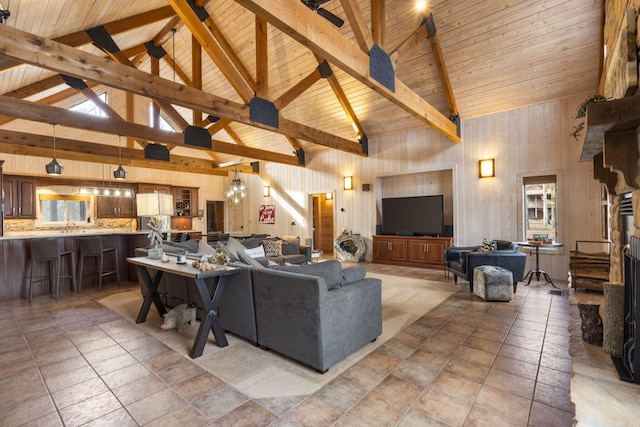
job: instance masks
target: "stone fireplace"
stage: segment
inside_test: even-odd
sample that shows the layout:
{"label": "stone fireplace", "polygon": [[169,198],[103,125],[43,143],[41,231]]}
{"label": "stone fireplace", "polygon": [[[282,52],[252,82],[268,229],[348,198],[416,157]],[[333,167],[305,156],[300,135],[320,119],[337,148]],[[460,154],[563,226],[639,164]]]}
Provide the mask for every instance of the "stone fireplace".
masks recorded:
{"label": "stone fireplace", "polygon": [[580,161],[593,161],[594,179],[598,180],[606,189],[610,197],[609,232],[611,243],[610,276],[609,280],[613,282],[622,282],[623,278],[622,273],[623,247],[628,243],[629,237],[635,234],[635,230],[640,223],[640,212],[638,200],[640,193],[639,139],[640,131],[640,95],[621,99],[591,104],[587,110],[585,139]]}
{"label": "stone fireplace", "polygon": [[[620,291],[617,305],[610,299],[610,306],[607,312],[606,301],[612,294],[607,295],[607,289],[605,285],[605,323],[620,325],[619,345],[609,350],[621,379],[640,384],[640,357],[635,357],[635,342],[640,340],[640,328],[635,326],[640,319],[640,147],[639,143],[640,127],[640,96],[631,96],[620,99],[592,104],[587,110],[587,130],[581,157],[581,161],[593,161],[594,178],[604,186],[610,197],[609,233],[611,244],[609,282],[624,285],[624,296]],[[620,308],[614,311],[610,308],[615,306]]]}

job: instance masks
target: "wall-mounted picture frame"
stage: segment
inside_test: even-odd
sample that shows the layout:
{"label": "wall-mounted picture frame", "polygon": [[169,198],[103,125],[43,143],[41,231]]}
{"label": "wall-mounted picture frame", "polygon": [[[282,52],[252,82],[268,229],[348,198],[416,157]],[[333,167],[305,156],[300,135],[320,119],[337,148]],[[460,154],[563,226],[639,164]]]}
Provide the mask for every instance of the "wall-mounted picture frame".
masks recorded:
{"label": "wall-mounted picture frame", "polygon": [[275,205],[260,205],[259,212],[259,224],[275,224]]}

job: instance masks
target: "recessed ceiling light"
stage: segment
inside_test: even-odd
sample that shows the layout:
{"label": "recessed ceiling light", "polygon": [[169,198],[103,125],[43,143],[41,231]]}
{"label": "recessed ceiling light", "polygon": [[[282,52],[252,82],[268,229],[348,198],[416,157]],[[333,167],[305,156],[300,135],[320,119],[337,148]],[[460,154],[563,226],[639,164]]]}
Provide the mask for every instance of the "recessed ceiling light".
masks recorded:
{"label": "recessed ceiling light", "polygon": [[425,0],[417,0],[415,6],[417,11],[422,11],[426,10],[427,6],[427,1]]}

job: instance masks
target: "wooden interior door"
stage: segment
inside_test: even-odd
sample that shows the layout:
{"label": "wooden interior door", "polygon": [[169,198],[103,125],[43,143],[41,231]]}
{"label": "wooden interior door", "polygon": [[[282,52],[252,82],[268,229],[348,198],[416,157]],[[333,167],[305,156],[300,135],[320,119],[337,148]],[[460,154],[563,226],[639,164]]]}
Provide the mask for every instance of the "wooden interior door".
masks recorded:
{"label": "wooden interior door", "polygon": [[313,231],[314,249],[324,252],[325,254],[329,254],[333,253],[334,229],[334,210],[333,199],[327,199],[326,194],[322,193],[313,195]]}

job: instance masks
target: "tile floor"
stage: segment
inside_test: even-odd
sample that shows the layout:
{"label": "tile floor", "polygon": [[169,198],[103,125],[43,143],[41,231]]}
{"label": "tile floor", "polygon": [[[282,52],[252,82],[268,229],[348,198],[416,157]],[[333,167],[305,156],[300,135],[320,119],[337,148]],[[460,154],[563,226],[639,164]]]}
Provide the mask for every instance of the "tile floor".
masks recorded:
{"label": "tile floor", "polygon": [[[175,426],[227,425],[272,426],[571,426],[575,410],[569,400],[572,361],[568,353],[569,297],[548,294],[549,286],[539,282],[519,289],[510,303],[486,303],[469,294],[465,281],[460,291],[311,396],[252,400],[96,302],[100,297],[134,287],[105,285],[101,294],[88,289],[79,294],[64,293],[58,302],[45,295],[31,303],[21,300],[0,303],[0,425],[67,426]],[[442,271],[360,264],[380,273],[445,280]]]}

